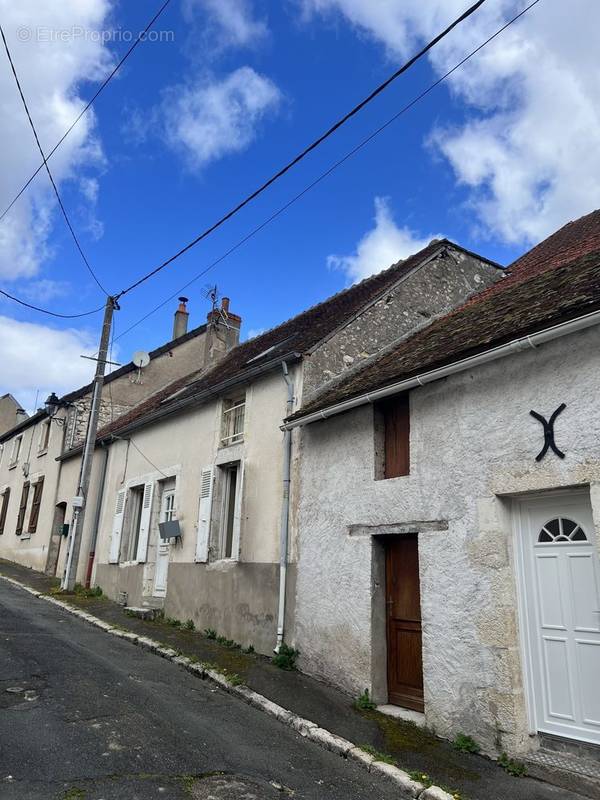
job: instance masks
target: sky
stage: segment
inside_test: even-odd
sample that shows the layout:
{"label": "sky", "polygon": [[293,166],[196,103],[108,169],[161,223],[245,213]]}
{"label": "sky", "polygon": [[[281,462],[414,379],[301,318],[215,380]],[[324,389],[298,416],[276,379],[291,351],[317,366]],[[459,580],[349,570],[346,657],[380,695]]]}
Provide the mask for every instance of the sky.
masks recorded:
{"label": "sky", "polygon": [[[190,326],[202,325],[210,308],[205,289],[215,283],[243,320],[243,338],[253,336],[443,236],[504,265],[566,222],[600,206],[600,64],[596,58],[600,5],[594,0],[564,2],[544,0],[343,165],[188,288],[180,288],[222,256],[526,5],[526,0],[487,0],[484,6],[309,157],[228,223],[139,289],[124,297],[115,318],[113,359],[126,364],[137,349],[150,350],[170,339],[176,299],[136,326],[137,321],[172,294],[189,296]],[[470,5],[468,0],[290,0],[172,0],[152,30],[50,160],[51,169],[84,252],[103,285],[113,294],[179,250],[332,124]],[[0,17],[43,148],[49,152],[162,2],[111,0],[0,0]],[[81,262],[43,170],[0,223],[0,288],[60,313],[78,313],[101,306],[105,298]],[[71,320],[52,319],[0,298],[0,393],[11,392],[30,411],[52,391],[63,393],[89,381],[95,365],[80,356],[95,352],[102,314]],[[39,156],[4,53],[0,51],[0,213],[39,165]]]}

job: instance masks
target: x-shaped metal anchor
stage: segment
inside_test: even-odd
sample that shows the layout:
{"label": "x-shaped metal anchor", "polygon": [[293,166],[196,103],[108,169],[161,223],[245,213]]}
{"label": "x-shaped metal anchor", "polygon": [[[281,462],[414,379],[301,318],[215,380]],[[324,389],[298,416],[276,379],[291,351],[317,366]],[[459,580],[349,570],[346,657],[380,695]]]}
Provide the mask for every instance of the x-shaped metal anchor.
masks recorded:
{"label": "x-shaped metal anchor", "polygon": [[542,424],[544,433],[544,445],[542,449],[536,457],[536,461],[541,461],[544,457],[550,448],[560,459],[565,458],[565,454],[557,447],[554,437],[554,425],[557,418],[566,407],[566,403],[562,403],[553,413],[548,421],[540,414],[532,410],[529,413]]}

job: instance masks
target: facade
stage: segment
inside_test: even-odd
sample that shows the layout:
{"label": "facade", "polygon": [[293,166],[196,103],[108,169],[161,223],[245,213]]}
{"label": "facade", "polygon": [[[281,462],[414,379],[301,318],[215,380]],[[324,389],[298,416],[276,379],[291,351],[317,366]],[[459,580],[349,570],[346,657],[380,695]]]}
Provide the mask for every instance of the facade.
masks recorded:
{"label": "facade", "polygon": [[460,732],[473,736],[489,752],[524,753],[540,747],[547,735],[600,745],[600,566],[600,412],[593,401],[600,387],[600,213],[568,226],[515,263],[507,277],[444,318],[400,342],[325,387],[287,421],[287,428],[302,430],[297,518],[298,542],[294,643],[301,653],[301,669],[358,694],[367,687],[377,703],[392,703],[421,716],[438,734],[452,739]]}
{"label": "facade", "polygon": [[[51,418],[45,410],[38,411],[0,436],[0,556],[53,575],[62,573],[71,514],[70,501],[77,493],[81,457],[73,458],[65,470],[61,456],[82,444],[87,426],[91,401],[91,386],[87,385],[60,398],[58,412]],[[163,346],[151,352],[149,364],[140,370],[131,362],[106,376],[100,419],[105,424],[110,424],[178,376],[201,373],[207,363],[211,365],[239,340],[240,319],[232,314],[228,327],[214,324],[215,320],[209,315],[208,323],[188,332],[186,303],[182,302],[175,314],[174,334],[180,334]],[[98,468],[95,463],[91,486],[97,488]],[[99,452],[94,460],[101,461]]]}
{"label": "facade", "polygon": [[[282,421],[332,375],[341,374],[399,337],[448,311],[501,276],[498,266],[444,240],[433,242],[420,253],[340,293],[262,335],[236,346],[207,372],[180,379],[100,431],[93,485],[105,487],[97,501],[97,514],[86,517],[79,576],[83,579],[88,552],[95,553],[92,581],[113,598],[133,606],[159,607],[170,617],[193,620],[198,629],[209,629],[266,654],[293,628],[293,602],[296,576],[295,497],[298,491],[297,470],[298,437],[288,437],[281,429]],[[62,455],[64,480],[74,481],[78,448]],[[292,496],[292,515],[288,516],[288,490]]]}

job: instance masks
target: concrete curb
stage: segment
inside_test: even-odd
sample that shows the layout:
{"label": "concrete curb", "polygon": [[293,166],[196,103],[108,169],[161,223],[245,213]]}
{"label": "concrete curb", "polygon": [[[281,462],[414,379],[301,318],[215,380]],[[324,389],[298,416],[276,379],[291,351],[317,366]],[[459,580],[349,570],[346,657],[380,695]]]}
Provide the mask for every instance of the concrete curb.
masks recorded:
{"label": "concrete curb", "polygon": [[49,603],[57,606],[96,627],[119,638],[126,640],[177,664],[196,676],[209,680],[225,691],[238,697],[250,705],[270,715],[321,747],[353,761],[366,770],[393,783],[401,791],[399,796],[429,800],[454,800],[451,795],[438,786],[427,787],[413,780],[406,772],[392,765],[378,760],[353,743],[322,728],[312,721],[305,719],[282,707],[246,686],[232,684],[225,675],[205,664],[193,661],[155,640],[115,627],[84,611],[32,588],[12,578],[0,574],[1,579]]}

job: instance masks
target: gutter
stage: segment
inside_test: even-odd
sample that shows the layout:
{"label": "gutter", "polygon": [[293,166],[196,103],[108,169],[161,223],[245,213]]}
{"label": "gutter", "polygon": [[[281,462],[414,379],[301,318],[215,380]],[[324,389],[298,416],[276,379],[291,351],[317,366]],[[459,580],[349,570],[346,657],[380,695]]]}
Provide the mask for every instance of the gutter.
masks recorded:
{"label": "gutter", "polygon": [[281,428],[286,431],[328,418],[365,404],[439,380],[448,376],[462,372],[489,362],[532,348],[561,337],[593,326],[600,323],[600,309],[583,316],[555,325],[533,334],[515,339],[506,344],[486,350],[481,353],[451,363],[447,365],[358,396],[284,423]]}
{"label": "gutter", "polygon": [[[284,430],[283,455],[283,492],[280,537],[279,601],[278,606],[277,640],[274,652],[278,653],[284,640],[285,611],[286,599],[287,572],[289,529],[289,515],[290,493],[292,435],[291,430]],[[290,378],[286,361],[282,361],[283,378],[287,387],[286,417],[290,415],[293,409],[294,395],[294,384]]]}

